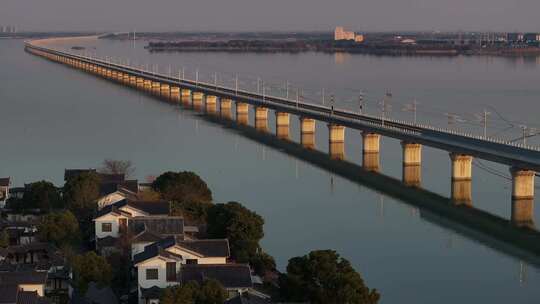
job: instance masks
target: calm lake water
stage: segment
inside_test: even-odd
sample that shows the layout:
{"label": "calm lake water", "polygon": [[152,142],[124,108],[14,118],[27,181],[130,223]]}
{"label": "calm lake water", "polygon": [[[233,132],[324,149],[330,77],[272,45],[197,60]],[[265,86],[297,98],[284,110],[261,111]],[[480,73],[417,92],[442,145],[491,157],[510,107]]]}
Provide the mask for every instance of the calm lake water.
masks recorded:
{"label": "calm lake water", "polygon": [[[133,90],[25,53],[22,40],[2,40],[0,44],[0,128],[4,139],[0,147],[0,176],[11,176],[16,186],[45,178],[61,185],[64,168],[98,167],[104,158],[129,159],[137,165],[136,177],[140,179],[169,170],[194,170],[210,184],[216,202],[238,201],[262,215],[266,220],[263,248],[276,258],[280,269],[284,269],[289,258],[316,249],[334,249],[351,261],[370,287],[378,288],[382,295],[382,303],[538,303],[540,299],[540,270],[534,265],[504,250],[494,249],[470,233],[457,232],[456,224],[435,218],[423,210],[322,169],[207,120],[192,111],[162,102]],[[540,66],[538,60],[480,57],[384,57],[310,54],[148,53],[141,43],[87,40],[76,43],[99,55],[119,57],[133,64],[158,64],[161,72],[168,71],[168,64],[176,75],[182,67],[191,78],[198,66],[201,80],[213,82],[213,71],[218,71],[218,82],[231,84],[237,72],[240,76],[242,88],[256,88],[257,76],[264,80],[270,94],[283,94],[286,81],[291,83],[291,97],[299,86],[305,99],[322,102],[321,89],[325,88],[327,103],[332,93],[337,106],[358,110],[358,95],[364,91],[367,113],[380,113],[379,101],[388,90],[392,92],[390,116],[412,120],[412,114],[401,109],[414,98],[419,102],[419,121],[478,133],[482,132],[482,124],[474,115],[486,109],[491,112],[488,121],[488,133],[510,139],[520,137],[519,125],[538,127]],[[483,161],[473,168],[473,206],[507,219],[510,215],[510,184],[507,167]],[[423,188],[448,197],[450,190],[450,161],[446,152],[425,147],[423,157]],[[382,174],[401,179],[401,149],[399,141],[383,137],[381,152]],[[347,130],[346,156],[352,162],[361,164],[361,138],[358,131]],[[327,127],[317,124],[317,150],[327,151]],[[298,141],[298,120],[291,116],[291,139]],[[454,114],[459,117],[449,125],[446,113]],[[501,176],[484,171],[480,166],[499,171]],[[536,207],[535,220],[540,223],[540,213]],[[529,143],[540,144],[536,138],[530,138]],[[273,118],[270,114],[269,126],[273,129]]]}

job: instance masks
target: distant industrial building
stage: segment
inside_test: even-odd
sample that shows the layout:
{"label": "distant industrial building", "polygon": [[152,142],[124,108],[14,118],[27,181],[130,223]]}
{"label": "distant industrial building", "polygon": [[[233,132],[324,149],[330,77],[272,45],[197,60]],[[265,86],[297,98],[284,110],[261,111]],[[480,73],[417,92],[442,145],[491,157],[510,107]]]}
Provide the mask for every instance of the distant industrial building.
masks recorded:
{"label": "distant industrial building", "polygon": [[540,34],[536,33],[527,33],[523,35],[523,40],[526,42],[536,42],[540,41]]}
{"label": "distant industrial building", "polygon": [[0,33],[17,33],[17,28],[16,26],[8,25],[6,26],[0,26]]}
{"label": "distant industrial building", "polygon": [[355,32],[351,31],[347,31],[342,27],[340,26],[335,28],[334,36],[334,40],[338,41],[339,40],[352,40],[356,42],[363,42],[364,40],[364,36],[360,34],[356,34]]}
{"label": "distant industrial building", "polygon": [[523,42],[524,40],[524,35],[521,33],[507,33],[507,41],[510,42]]}

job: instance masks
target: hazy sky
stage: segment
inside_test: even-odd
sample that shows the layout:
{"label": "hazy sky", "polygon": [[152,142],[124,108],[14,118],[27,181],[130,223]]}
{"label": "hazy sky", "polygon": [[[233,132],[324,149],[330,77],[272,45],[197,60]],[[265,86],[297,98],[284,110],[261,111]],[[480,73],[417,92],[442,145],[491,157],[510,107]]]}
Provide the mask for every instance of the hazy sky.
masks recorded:
{"label": "hazy sky", "polygon": [[352,29],[366,31],[391,30],[447,30],[540,31],[540,0],[0,0],[0,25],[13,24],[24,30],[68,30],[125,31],[135,29],[142,31],[192,30],[238,31],[253,30],[328,30],[337,25],[343,25]]}

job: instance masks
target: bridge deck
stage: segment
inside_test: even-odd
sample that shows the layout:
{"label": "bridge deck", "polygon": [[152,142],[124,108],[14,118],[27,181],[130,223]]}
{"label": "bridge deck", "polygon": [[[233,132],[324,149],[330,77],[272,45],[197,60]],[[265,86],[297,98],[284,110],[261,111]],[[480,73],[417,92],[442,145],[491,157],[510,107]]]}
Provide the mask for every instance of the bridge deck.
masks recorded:
{"label": "bridge deck", "polygon": [[224,98],[229,98],[237,101],[265,107],[276,111],[289,113],[363,131],[372,132],[405,141],[418,143],[456,153],[471,155],[483,159],[521,168],[540,172],[540,149],[497,139],[487,138],[429,126],[410,123],[338,109],[333,110],[326,106],[290,100],[273,96],[264,96],[259,94],[191,80],[175,78],[166,75],[153,73],[128,66],[107,62],[99,59],[82,56],[34,45],[29,41],[25,47],[31,48],[97,65],[102,67],[163,83]]}

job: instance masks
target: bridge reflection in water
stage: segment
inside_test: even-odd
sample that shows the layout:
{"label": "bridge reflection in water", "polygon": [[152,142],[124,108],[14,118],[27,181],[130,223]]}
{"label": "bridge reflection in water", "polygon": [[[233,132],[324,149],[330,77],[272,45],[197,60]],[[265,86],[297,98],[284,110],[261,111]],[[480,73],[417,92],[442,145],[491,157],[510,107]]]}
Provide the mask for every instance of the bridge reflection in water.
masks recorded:
{"label": "bridge reflection in water", "polygon": [[[167,101],[201,113],[203,118],[236,131],[244,136],[272,147],[338,175],[405,202],[419,209],[421,217],[507,254],[540,267],[540,234],[534,227],[533,217],[534,195],[534,177],[540,161],[535,152],[521,147],[509,147],[499,142],[508,152],[499,158],[495,152],[475,151],[463,147],[461,142],[454,142],[460,149],[448,144],[438,144],[439,139],[434,139],[435,132],[424,129],[420,132],[405,130],[406,136],[400,133],[394,133],[383,123],[379,122],[363,129],[357,124],[349,123],[355,128],[362,130],[362,166],[346,161],[345,148],[345,128],[346,120],[312,113],[269,103],[261,103],[245,97],[234,99],[227,93],[220,96],[209,88],[199,88],[192,85],[176,85],[171,81],[156,81],[155,77],[135,75],[123,68],[109,67],[97,62],[69,57],[27,44],[27,51],[74,67],[137,89]],[[512,181],[511,220],[505,219],[472,207],[472,155],[511,165]],[[452,169],[450,199],[421,188],[422,143],[449,150]],[[402,152],[403,168],[401,181],[380,173],[380,135],[388,135],[402,140]],[[329,149],[328,154],[315,149],[316,119],[327,122],[329,138],[328,143]],[[290,141],[290,114],[296,114],[300,121],[300,143]],[[269,107],[273,110],[275,117],[275,135],[270,133],[268,126]],[[249,124],[250,106],[254,114],[254,127]]]}

